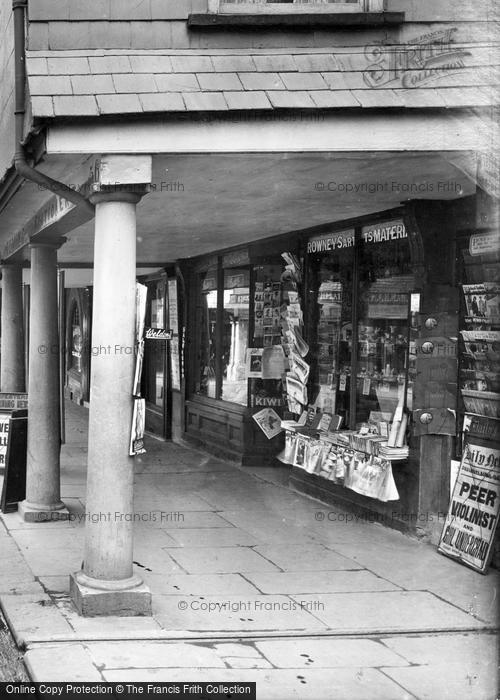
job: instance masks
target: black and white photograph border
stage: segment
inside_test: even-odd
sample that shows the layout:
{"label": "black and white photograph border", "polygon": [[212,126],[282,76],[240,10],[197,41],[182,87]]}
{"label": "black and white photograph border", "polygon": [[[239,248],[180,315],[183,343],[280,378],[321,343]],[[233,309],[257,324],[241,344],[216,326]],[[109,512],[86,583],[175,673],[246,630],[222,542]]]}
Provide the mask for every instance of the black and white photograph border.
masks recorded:
{"label": "black and white photograph border", "polygon": [[[500,463],[499,7],[495,0],[235,0],[2,0],[0,15],[0,695],[236,698],[267,700],[495,700],[498,696],[498,538]],[[284,373],[266,379],[246,358],[280,344]],[[261,430],[260,417],[272,416],[272,429]],[[270,304],[278,310],[267,325],[265,312]],[[297,357],[307,372],[296,379]]]}

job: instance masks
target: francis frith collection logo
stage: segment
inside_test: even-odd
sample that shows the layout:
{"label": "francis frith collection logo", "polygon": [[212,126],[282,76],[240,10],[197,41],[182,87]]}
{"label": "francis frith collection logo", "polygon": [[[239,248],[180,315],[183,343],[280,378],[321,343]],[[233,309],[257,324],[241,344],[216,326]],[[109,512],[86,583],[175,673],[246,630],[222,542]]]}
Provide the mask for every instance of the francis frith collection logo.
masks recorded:
{"label": "francis frith collection logo", "polygon": [[418,36],[410,42],[396,46],[382,43],[365,47],[365,56],[369,63],[363,74],[364,81],[368,87],[377,88],[389,88],[393,87],[412,88],[420,87],[434,82],[440,78],[458,72],[466,67],[465,60],[471,53],[455,43],[453,34],[457,31],[457,27],[453,27]]}

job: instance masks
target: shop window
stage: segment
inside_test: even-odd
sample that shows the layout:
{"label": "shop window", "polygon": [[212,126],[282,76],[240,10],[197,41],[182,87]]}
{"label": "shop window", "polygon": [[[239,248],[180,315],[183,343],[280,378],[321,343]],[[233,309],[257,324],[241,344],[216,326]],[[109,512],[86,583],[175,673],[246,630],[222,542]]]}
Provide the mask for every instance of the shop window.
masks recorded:
{"label": "shop window", "polygon": [[[344,426],[349,423],[350,407],[351,368],[353,352],[352,300],[353,296],[354,231],[335,233],[336,248],[334,253],[330,255],[319,254],[310,256],[310,281],[314,296],[312,315],[313,327],[310,334],[312,341],[312,353],[315,358],[314,369],[312,377],[318,396],[318,406],[322,412],[342,416]],[[314,249],[316,241],[321,246],[322,236],[309,242],[309,250]]]}
{"label": "shop window", "polygon": [[412,409],[412,375],[409,364],[409,302],[414,283],[407,233],[403,221],[397,220],[354,229],[326,234],[311,239],[308,244],[308,272],[310,300],[309,336],[311,340],[313,393],[318,397],[316,403],[321,411],[342,416],[343,427],[355,428],[375,417],[380,421],[389,423],[397,407]]}
{"label": "shop window", "polygon": [[[144,372],[145,378],[145,397],[148,403],[159,408],[163,408],[165,384],[166,343],[158,340],[146,339]],[[148,282],[149,305],[145,324],[152,328],[161,329],[166,329],[166,307],[165,303],[166,295],[165,280]]]}
{"label": "shop window", "polygon": [[378,12],[383,10],[383,0],[212,0],[209,4],[210,11],[225,14],[237,14],[308,13],[318,12],[322,13],[371,12]]}
{"label": "shop window", "polygon": [[198,276],[198,282],[196,318],[196,361],[194,394],[214,399],[218,399],[246,406],[248,401],[248,385],[246,373],[246,358],[249,334],[250,286],[250,272],[248,267],[225,268],[213,267]]}
{"label": "shop window", "polygon": [[[413,287],[410,253],[403,222],[397,221],[362,228],[358,268],[359,272],[357,322],[357,337],[358,341],[356,391],[356,422],[367,421],[372,411],[382,413],[389,421],[397,407],[405,405],[405,392],[408,388],[407,379],[409,341],[408,336],[409,295]],[[406,404],[411,411],[411,394],[409,390]],[[389,231],[391,235],[386,237],[383,231]]]}
{"label": "shop window", "polygon": [[70,368],[78,372],[82,372],[82,348],[83,344],[82,337],[82,328],[81,324],[80,311],[76,301],[73,305],[70,324],[71,324],[71,339]]}
{"label": "shop window", "polygon": [[250,294],[248,269],[225,269],[224,274],[222,359],[222,399],[247,406],[246,352],[248,345],[249,319],[249,302]]}
{"label": "shop window", "polygon": [[197,341],[197,351],[198,367],[194,393],[211,398],[218,398],[216,375],[217,368],[216,353],[217,342],[216,337],[218,307],[217,268],[213,268],[199,276],[198,304],[196,321]]}

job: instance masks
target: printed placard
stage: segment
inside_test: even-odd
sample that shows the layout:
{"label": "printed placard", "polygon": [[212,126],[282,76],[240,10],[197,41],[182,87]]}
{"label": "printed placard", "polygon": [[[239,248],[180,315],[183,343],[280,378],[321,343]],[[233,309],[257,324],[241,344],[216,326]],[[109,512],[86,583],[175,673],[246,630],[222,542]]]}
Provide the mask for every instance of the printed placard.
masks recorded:
{"label": "printed placard", "polygon": [[9,436],[10,426],[10,414],[0,413],[0,469],[4,470],[2,469],[5,467]]}
{"label": "printed placard", "polygon": [[259,427],[269,440],[282,432],[281,419],[279,415],[271,408],[265,408],[252,416]]}
{"label": "printed placard", "polygon": [[484,574],[489,562],[500,510],[500,449],[494,448],[472,442],[466,444],[454,488],[452,498],[438,548],[441,552]]}
{"label": "printed placard", "polygon": [[145,399],[138,398],[134,398],[132,423],[129,450],[129,455],[133,456],[145,453],[146,451],[144,444],[145,418]]}

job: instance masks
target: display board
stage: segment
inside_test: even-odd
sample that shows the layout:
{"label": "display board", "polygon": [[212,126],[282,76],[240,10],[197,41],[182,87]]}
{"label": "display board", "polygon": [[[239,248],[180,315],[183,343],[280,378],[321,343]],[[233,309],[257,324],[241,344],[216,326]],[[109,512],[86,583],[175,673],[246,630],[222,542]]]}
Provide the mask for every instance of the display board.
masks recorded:
{"label": "display board", "polygon": [[[15,410],[8,412],[4,411],[0,412],[0,466],[4,474],[0,504],[0,509],[3,513],[16,511],[19,502],[25,499],[26,483],[27,426],[28,410]],[[16,395],[25,397],[27,401],[27,395]],[[0,398],[7,395],[0,394]],[[22,397],[19,401],[25,401]]]}
{"label": "display board", "polygon": [[467,565],[475,570],[485,573],[491,557],[500,510],[500,449],[490,446],[485,442],[474,439],[465,446],[449,509],[438,548],[440,552]]}

